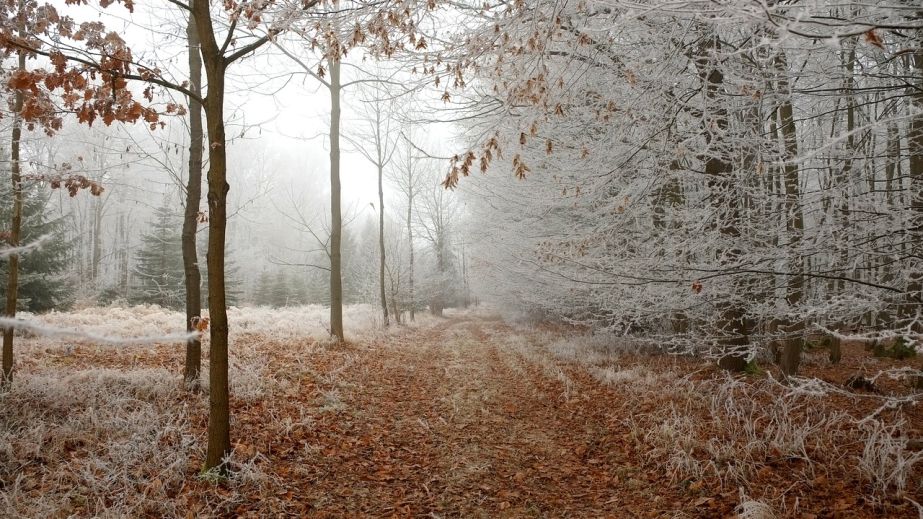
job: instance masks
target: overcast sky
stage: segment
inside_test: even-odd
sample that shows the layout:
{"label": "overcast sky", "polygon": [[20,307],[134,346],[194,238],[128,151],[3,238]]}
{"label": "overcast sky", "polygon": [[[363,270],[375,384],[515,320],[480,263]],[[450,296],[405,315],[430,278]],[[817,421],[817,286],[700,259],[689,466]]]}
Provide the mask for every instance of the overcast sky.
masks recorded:
{"label": "overcast sky", "polygon": [[[253,146],[253,139],[259,139],[261,148],[276,155],[295,158],[289,169],[305,169],[304,174],[318,175],[326,180],[329,175],[329,151],[328,140],[330,92],[273,47],[267,45],[257,53],[234,64],[229,70],[226,104],[227,130],[231,148]],[[139,61],[155,63],[173,73],[179,82],[188,74],[185,38],[185,25],[180,10],[163,2],[136,2],[133,14],[116,5],[103,10],[93,6],[60,6],[61,11],[74,16],[78,21],[98,19],[127,39]],[[347,139],[342,139],[341,174],[344,204],[366,205],[377,200],[377,181],[374,166],[352,148]],[[421,145],[433,154],[444,156],[455,154],[451,124],[429,124],[421,133],[426,136]],[[353,132],[360,118],[355,108],[361,103],[356,88],[343,90],[341,131],[347,135]],[[343,83],[366,75],[376,64],[361,60],[359,52],[354,52],[343,67]],[[229,174],[234,179],[234,164],[230,163]],[[328,186],[329,182],[309,184]],[[312,66],[318,62],[316,55],[311,62]]]}

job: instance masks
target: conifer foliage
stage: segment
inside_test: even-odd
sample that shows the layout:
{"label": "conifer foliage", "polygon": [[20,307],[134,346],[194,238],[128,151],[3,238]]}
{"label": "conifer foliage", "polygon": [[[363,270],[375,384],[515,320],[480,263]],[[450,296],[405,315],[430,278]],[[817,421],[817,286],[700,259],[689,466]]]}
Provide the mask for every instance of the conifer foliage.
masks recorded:
{"label": "conifer foliage", "polygon": [[137,264],[135,271],[135,278],[138,285],[134,293],[135,302],[156,304],[166,308],[175,309],[183,308],[185,298],[184,271],[181,253],[180,217],[166,201],[155,213],[149,232],[143,235],[142,244],[136,256]]}
{"label": "conifer foliage", "polygon": [[[73,285],[67,278],[69,256],[73,250],[74,240],[67,235],[65,219],[50,214],[49,207],[50,192],[45,185],[37,184],[23,188],[22,243],[31,243],[42,238],[42,245],[21,256],[19,266],[19,283],[17,303],[18,310],[37,312],[66,309],[73,303]],[[4,241],[9,238],[12,207],[12,191],[7,182],[0,183],[0,232]],[[9,262],[0,262],[0,279],[8,276]],[[6,286],[0,283],[0,298],[6,299]]]}

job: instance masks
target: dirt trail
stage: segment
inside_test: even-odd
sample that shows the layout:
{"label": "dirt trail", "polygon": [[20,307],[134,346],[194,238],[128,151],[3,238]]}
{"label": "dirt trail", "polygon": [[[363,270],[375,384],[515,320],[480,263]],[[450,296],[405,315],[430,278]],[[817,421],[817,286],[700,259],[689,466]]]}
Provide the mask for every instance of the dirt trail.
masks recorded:
{"label": "dirt trail", "polygon": [[[873,495],[872,478],[855,467],[865,454],[869,430],[858,430],[853,419],[875,412],[878,400],[845,397],[784,399],[768,376],[731,376],[701,361],[640,352],[634,347],[544,329],[528,330],[481,317],[454,317],[413,327],[396,327],[375,339],[338,345],[255,334],[237,336],[231,349],[233,476],[226,480],[201,472],[205,443],[208,394],[178,390],[176,378],[182,358],[175,346],[161,345],[140,351],[87,348],[64,355],[51,350],[33,361],[47,371],[66,375],[91,404],[103,394],[120,394],[114,414],[100,416],[90,404],[67,409],[83,427],[72,427],[65,416],[33,417],[0,457],[13,455],[29,478],[0,481],[0,496],[24,501],[22,517],[46,516],[229,517],[581,517],[649,518],[734,517],[737,506],[749,506],[746,517],[764,517],[768,505],[781,517],[826,518],[919,517],[915,503],[923,501],[919,464],[906,476],[906,494]],[[130,451],[136,457],[111,458],[126,446],[142,447],[147,429],[127,444],[121,439],[134,430],[123,419],[137,408],[176,428],[156,436],[155,453],[178,461],[169,463]],[[844,350],[844,369],[854,370],[870,360],[862,350]],[[96,499],[76,498],[69,478],[87,483]],[[921,424],[919,410],[908,408],[895,418]],[[880,452],[907,457],[917,455],[890,447]],[[36,393],[55,403],[61,398],[38,387]],[[57,511],[58,515],[38,512],[44,502]],[[881,467],[890,470],[897,463],[882,457]],[[121,485],[110,483],[112,473],[124,475]],[[58,454],[37,456],[41,448]]]}
{"label": "dirt trail", "polygon": [[[305,448],[281,462],[280,472],[301,485],[287,496],[286,511],[319,515],[416,516],[439,517],[646,517],[681,506],[645,482],[651,475],[638,473],[637,464],[620,439],[619,409],[603,404],[610,394],[584,374],[541,365],[523,354],[522,348],[506,342],[502,322],[480,321],[451,321],[434,331],[414,332],[341,354],[351,362],[328,358],[329,366],[340,364],[331,412],[321,413],[300,438]],[[630,511],[632,505],[645,505],[638,512]]]}
{"label": "dirt trail", "polygon": [[[698,478],[681,477],[648,455],[668,445],[648,445],[647,433],[670,420],[671,392],[660,392],[656,377],[648,381],[644,366],[617,370],[618,375],[637,377],[634,382],[606,385],[595,379],[586,366],[556,358],[546,343],[550,336],[514,329],[500,321],[455,318],[434,327],[404,330],[376,341],[336,346],[265,344],[257,347],[276,386],[260,398],[234,402],[238,460],[256,464],[256,484],[237,484],[222,495],[191,472],[181,495],[193,509],[197,504],[229,516],[256,517],[627,517],[733,517],[742,495],[738,485],[721,483],[707,472]],[[857,477],[790,481],[798,461],[768,459],[760,463],[758,477],[790,492],[790,501],[801,502],[793,517],[915,517],[915,510],[903,502],[885,512],[861,500],[853,489]],[[655,369],[669,381],[678,377],[668,364]],[[645,357],[643,363],[676,362],[667,358]],[[648,390],[633,390],[631,384],[643,383]],[[646,427],[633,419],[647,415]],[[670,442],[684,442],[689,438],[671,437]]]}

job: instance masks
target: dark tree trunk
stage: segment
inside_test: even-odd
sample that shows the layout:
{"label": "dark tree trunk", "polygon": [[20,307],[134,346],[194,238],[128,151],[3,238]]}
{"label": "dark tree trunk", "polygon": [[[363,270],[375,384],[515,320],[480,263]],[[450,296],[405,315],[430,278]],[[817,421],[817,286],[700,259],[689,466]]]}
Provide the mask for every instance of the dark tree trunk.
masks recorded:
{"label": "dark tree trunk", "polygon": [[127,219],[125,214],[120,214],[118,222],[118,233],[120,245],[117,255],[118,263],[118,284],[119,292],[124,298],[129,298],[129,253],[130,243]]}
{"label": "dark tree trunk", "polygon": [[[14,99],[13,108],[14,118],[11,139],[11,158],[12,208],[11,229],[8,243],[10,247],[19,247],[21,238],[22,212],[23,198],[20,153],[21,147],[22,125],[21,114],[23,107],[24,97],[21,91],[17,90]],[[17,306],[19,269],[19,254],[10,254],[9,259],[9,267],[7,289],[7,295],[4,316],[8,318],[15,318]],[[2,369],[2,377],[0,377],[0,388],[7,388],[12,384],[13,368],[13,350],[14,328],[6,327],[3,334]],[[20,52],[18,56],[18,70],[25,70],[25,53]]]}
{"label": "dark tree trunk", "polygon": [[[715,54],[721,45],[718,36],[711,36],[701,43],[695,62],[704,84],[704,99],[706,118],[703,122],[703,131],[711,152],[704,159],[705,172],[710,178],[708,183],[716,210],[718,231],[726,240],[725,266],[733,267],[741,251],[736,248],[741,235],[739,228],[740,202],[734,189],[733,166],[725,151],[724,135],[729,128],[728,113],[716,99],[723,86],[724,77]],[[742,303],[730,300],[719,304],[719,316],[716,328],[718,333],[724,335],[721,341],[722,352],[718,366],[731,371],[741,371],[747,366],[744,352],[749,342],[748,324]],[[735,287],[734,294],[741,292]]]}
{"label": "dark tree trunk", "polygon": [[[779,127],[781,131],[784,149],[784,177],[786,226],[789,237],[789,271],[791,275],[788,282],[786,299],[790,309],[796,306],[802,301],[804,282],[804,268],[802,255],[798,249],[804,229],[804,220],[802,212],[799,179],[799,168],[796,160],[798,153],[797,133],[793,113],[793,108],[787,76],[787,62],[784,54],[780,54],[776,62],[777,72],[779,76],[779,93],[785,97],[778,109]],[[804,323],[797,323],[792,330],[797,336],[787,338],[782,354],[781,369],[786,376],[797,374],[800,363],[803,343]]]}
{"label": "dark tree trunk", "polygon": [[[911,205],[914,231],[913,248],[917,249],[921,241],[921,235],[920,230],[923,225],[923,112],[923,79],[918,79],[909,95],[912,106],[917,112],[912,118],[909,124],[907,139],[907,143],[909,159],[909,170]],[[906,319],[915,319],[918,312],[923,304],[923,272],[917,271],[909,273],[909,281],[907,289],[908,308],[904,311]],[[912,62],[910,66],[912,74],[918,78],[923,78],[923,30],[918,30],[918,47],[911,57]],[[919,324],[915,324],[915,328],[919,328]],[[923,15],[923,11],[918,14]]]}
{"label": "dark tree trunk", "polygon": [[210,15],[210,3],[206,0],[194,0],[192,5],[208,86],[204,106],[207,124],[209,162],[208,183],[209,232],[207,254],[210,326],[209,389],[210,407],[208,429],[208,443],[205,464],[207,470],[218,468],[222,472],[227,471],[223,461],[231,453],[228,369],[228,334],[229,330],[225,297],[225,259],[226,205],[229,186],[226,180],[227,174],[225,126],[223,114],[224,90],[227,61],[214,39],[214,32]]}
{"label": "dark tree trunk", "polygon": [[[201,197],[201,181],[203,157],[202,105],[195,99],[189,97],[190,138],[186,200],[181,240],[182,246],[186,299],[185,303],[187,331],[193,331],[197,322],[201,317],[201,276],[197,258],[196,237],[198,222],[198,214]],[[196,95],[201,97],[201,74],[202,64],[199,50],[200,44],[194,17],[190,16],[187,27],[189,78],[189,90]],[[197,335],[187,342],[184,372],[185,384],[192,389],[198,389],[201,369],[201,341]]]}
{"label": "dark tree trunk", "polygon": [[445,306],[445,283],[444,274],[446,271],[445,250],[444,238],[443,234],[444,230],[440,225],[439,233],[436,245],[437,251],[437,270],[440,275],[440,282],[435,294],[430,303],[430,312],[433,316],[442,317]]}

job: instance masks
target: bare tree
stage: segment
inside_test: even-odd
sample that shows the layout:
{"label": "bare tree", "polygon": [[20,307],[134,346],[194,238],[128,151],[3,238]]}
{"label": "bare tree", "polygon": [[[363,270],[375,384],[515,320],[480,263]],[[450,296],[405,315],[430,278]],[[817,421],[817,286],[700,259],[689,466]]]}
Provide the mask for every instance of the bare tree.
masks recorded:
{"label": "bare tree", "polygon": [[[186,327],[187,331],[194,331],[201,318],[201,274],[198,263],[196,240],[196,235],[200,216],[199,207],[201,199],[201,191],[203,160],[203,143],[202,106],[198,99],[201,95],[202,64],[199,39],[195,20],[191,13],[188,16],[186,32],[188,45],[189,89],[192,95],[188,96],[189,132],[189,146],[185,205],[181,241],[184,268]],[[201,368],[201,341],[197,335],[188,340],[186,348],[184,379],[187,385],[192,388],[198,388]]]}
{"label": "bare tree", "polygon": [[386,258],[385,233],[384,172],[391,163],[398,148],[399,133],[393,131],[392,126],[396,124],[394,110],[394,98],[381,88],[364,88],[362,92],[362,118],[366,127],[347,138],[360,153],[375,167],[377,172],[378,201],[379,269],[379,289],[384,326],[389,326],[389,318],[385,284]]}

